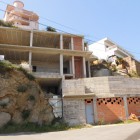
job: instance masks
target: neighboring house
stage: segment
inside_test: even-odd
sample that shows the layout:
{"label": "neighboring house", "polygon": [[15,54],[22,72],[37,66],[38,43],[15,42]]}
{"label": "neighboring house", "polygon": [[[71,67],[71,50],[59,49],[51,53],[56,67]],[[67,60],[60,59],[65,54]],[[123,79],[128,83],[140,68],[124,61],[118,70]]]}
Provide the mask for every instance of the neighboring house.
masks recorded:
{"label": "neighboring house", "polygon": [[103,39],[98,41],[90,45],[89,46],[89,50],[92,51],[95,56],[99,59],[109,60],[107,59],[110,58],[110,57],[115,55],[116,56],[122,58],[129,57],[133,57],[131,58],[135,57],[126,50],[122,48],[117,44],[111,40],[107,38],[105,38]]}
{"label": "neighboring house", "polygon": [[19,2],[18,0],[14,2],[13,5],[7,5],[6,11],[4,17],[4,21],[13,22],[14,24],[14,26],[25,29],[39,29],[38,23],[39,17],[37,14],[31,11],[30,11],[23,9],[24,7],[24,3],[20,1]]}
{"label": "neighboring house", "polygon": [[92,53],[86,50],[85,51],[84,42],[84,37],[79,35],[65,34],[63,33],[53,32],[34,30],[28,30],[16,28],[12,28],[0,27],[0,55],[4,55],[5,60],[9,60],[11,62],[15,64],[21,64],[27,68],[27,64],[29,67],[29,71],[33,73],[33,74],[38,80],[41,86],[45,89],[46,93],[50,92],[57,95],[63,94],[61,92],[62,79],[85,78],[89,75],[90,75],[89,59]]}
{"label": "neighboring house", "polygon": [[[99,59],[103,59],[109,62],[113,65],[119,65],[116,63],[118,60],[118,58],[122,58],[125,62],[126,60],[126,69],[128,73],[134,73],[134,72],[139,75],[140,75],[140,62],[135,59],[133,55],[126,50],[119,46],[118,44],[107,38],[105,38],[103,39],[98,41],[88,46],[90,51],[92,51],[95,56]],[[92,74],[94,70],[91,70]]]}

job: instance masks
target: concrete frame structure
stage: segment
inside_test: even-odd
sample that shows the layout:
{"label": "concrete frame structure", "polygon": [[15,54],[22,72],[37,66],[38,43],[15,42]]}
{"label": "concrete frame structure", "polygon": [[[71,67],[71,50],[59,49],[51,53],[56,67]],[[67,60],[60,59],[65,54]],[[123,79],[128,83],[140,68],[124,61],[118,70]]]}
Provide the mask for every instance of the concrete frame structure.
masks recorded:
{"label": "concrete frame structure", "polygon": [[37,29],[38,31],[39,27],[38,23],[39,17],[36,13],[35,13],[31,11],[26,10],[22,9],[24,8],[24,3],[18,0],[17,0],[12,4],[14,5],[7,5],[6,11],[4,17],[4,21],[13,22],[14,24],[14,26],[25,29]]}
{"label": "concrete frame structure", "polygon": [[[28,62],[29,66],[30,72],[34,74],[43,85],[57,86],[58,91],[56,92],[60,94],[62,92],[61,89],[60,84],[63,79],[84,78],[88,75],[90,76],[90,68],[87,64],[90,58],[91,52],[84,50],[83,51],[84,46],[83,41],[84,40],[83,36],[77,35],[66,34],[55,32],[49,32],[36,30],[18,29],[12,28],[0,27],[0,55],[4,55],[6,60],[8,60],[16,64],[21,64],[22,60]],[[85,70],[88,69],[88,71]]]}
{"label": "concrete frame structure", "polygon": [[135,57],[126,50],[121,47],[116,43],[110,39],[109,38],[105,38],[103,39],[102,39],[88,46],[90,51],[92,51],[95,56],[99,59],[103,59],[106,60],[111,56],[115,55],[121,58],[129,57],[133,57],[131,58]]}

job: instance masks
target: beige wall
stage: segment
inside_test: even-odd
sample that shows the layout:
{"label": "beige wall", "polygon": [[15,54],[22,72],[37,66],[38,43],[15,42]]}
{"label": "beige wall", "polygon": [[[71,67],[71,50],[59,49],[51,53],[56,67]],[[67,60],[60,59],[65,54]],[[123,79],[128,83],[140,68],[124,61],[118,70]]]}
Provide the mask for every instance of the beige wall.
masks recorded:
{"label": "beige wall", "polygon": [[85,107],[85,103],[84,99],[73,99],[75,98],[71,99],[65,99],[64,97],[63,102],[63,116],[66,122],[70,124],[68,125],[72,125],[85,124],[86,122]]}
{"label": "beige wall", "polygon": [[121,76],[111,76],[109,77],[104,77],[86,78],[82,79],[68,80],[63,81],[63,88],[62,86],[63,94],[64,96],[83,95],[95,94],[95,96],[100,97],[111,97],[118,96],[123,95],[121,96],[128,94],[126,95],[131,95],[136,96],[134,95],[139,94],[140,96],[140,79],[138,78],[128,78]]}

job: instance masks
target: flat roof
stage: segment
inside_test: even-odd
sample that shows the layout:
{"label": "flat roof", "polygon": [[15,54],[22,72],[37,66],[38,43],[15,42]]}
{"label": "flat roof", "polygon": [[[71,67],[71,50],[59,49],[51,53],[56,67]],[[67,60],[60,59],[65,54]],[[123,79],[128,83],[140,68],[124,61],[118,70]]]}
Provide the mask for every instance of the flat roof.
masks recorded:
{"label": "flat roof", "polygon": [[53,34],[55,34],[62,35],[60,34],[67,36],[80,37],[82,37],[83,39],[84,35],[73,34],[69,33],[58,32],[54,32],[42,30],[37,30],[33,29],[35,30],[29,29],[31,30],[27,29],[18,28],[6,27],[0,26],[0,29],[10,30],[14,30],[25,31],[29,31],[30,32],[31,31],[39,33]]}

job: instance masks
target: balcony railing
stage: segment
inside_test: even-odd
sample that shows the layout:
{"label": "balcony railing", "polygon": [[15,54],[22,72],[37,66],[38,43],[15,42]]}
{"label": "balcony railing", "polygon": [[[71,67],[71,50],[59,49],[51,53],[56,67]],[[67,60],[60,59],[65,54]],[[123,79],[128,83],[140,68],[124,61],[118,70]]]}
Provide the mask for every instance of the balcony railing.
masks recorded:
{"label": "balcony railing", "polygon": [[111,46],[110,46],[105,50],[109,51],[118,47],[115,45]]}
{"label": "balcony railing", "polygon": [[122,47],[115,45],[109,47],[108,46],[107,51],[109,51],[113,49],[118,50],[123,53],[127,55],[130,55],[132,57],[134,56],[132,55],[126,50],[125,51]]}

